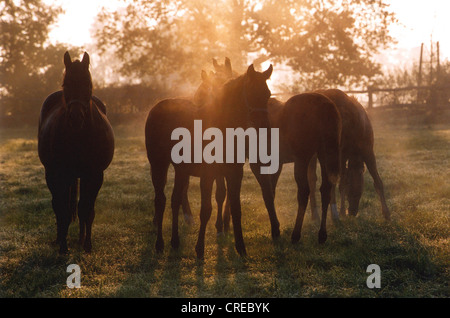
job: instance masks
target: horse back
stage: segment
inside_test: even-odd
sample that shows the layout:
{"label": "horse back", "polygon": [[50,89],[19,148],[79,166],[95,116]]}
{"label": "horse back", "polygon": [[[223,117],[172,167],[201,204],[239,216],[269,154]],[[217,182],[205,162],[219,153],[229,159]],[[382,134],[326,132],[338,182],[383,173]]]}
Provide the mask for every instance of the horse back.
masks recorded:
{"label": "horse back", "polygon": [[[60,90],[49,95],[45,100],[41,108],[40,119],[40,123],[44,121],[49,115],[52,111],[58,108],[63,106],[63,92],[64,91]],[[97,97],[96,96],[92,96],[91,100],[100,111],[105,115],[106,115],[106,107],[104,103]]]}
{"label": "horse back", "polygon": [[[108,167],[112,159],[114,151],[114,134],[110,123],[106,116],[106,106],[96,97],[92,96],[92,122],[88,129],[75,135],[68,129],[64,106],[63,91],[58,91],[49,95],[44,102],[42,106],[39,120],[38,137],[38,152],[40,160],[46,168],[56,168],[64,166],[88,166],[93,169],[104,170]],[[77,160],[81,162],[74,162]]]}
{"label": "horse back", "polygon": [[175,98],[173,99],[164,99],[151,108],[147,117],[145,128],[145,139],[148,157],[150,159],[161,156],[165,158],[170,155],[170,151],[172,146],[171,135],[173,130],[179,127],[184,127],[190,129],[192,129],[194,119],[201,119],[197,115],[198,107],[187,99]]}
{"label": "horse back", "polygon": [[341,116],[342,122],[342,145],[343,149],[352,152],[358,152],[365,147],[373,147],[373,130],[368,116],[364,108],[356,99],[337,89],[330,89],[328,90],[322,90],[317,92],[326,96],[334,102]]}
{"label": "horse back", "polygon": [[[341,119],[338,111],[334,103],[326,96],[316,93],[302,93],[294,96],[287,100],[284,106],[283,111],[278,124],[281,130],[286,132],[288,139],[291,139],[293,144],[297,144],[296,149],[308,148],[308,151],[316,152],[320,141],[324,139],[331,139],[325,134],[334,134],[333,138],[337,137],[339,142],[341,131]],[[308,138],[303,138],[299,136],[308,136]]]}
{"label": "horse back", "polygon": [[101,112],[105,115],[106,115],[106,107],[102,101],[97,97],[96,96],[92,96],[92,98],[91,98],[93,102]]}

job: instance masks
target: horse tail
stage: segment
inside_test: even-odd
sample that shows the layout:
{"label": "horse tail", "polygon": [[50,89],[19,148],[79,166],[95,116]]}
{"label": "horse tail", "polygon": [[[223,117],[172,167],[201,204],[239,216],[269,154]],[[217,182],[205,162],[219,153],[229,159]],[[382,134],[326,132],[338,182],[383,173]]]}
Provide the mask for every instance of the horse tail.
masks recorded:
{"label": "horse tail", "polygon": [[341,157],[340,148],[341,132],[342,128],[341,117],[335,104],[331,100],[327,98],[329,102],[326,105],[327,112],[322,117],[322,128],[323,126],[322,132],[323,150],[326,162],[326,168],[329,180],[332,184],[337,184],[339,179],[340,171],[340,163]]}
{"label": "horse tail", "polygon": [[78,180],[76,177],[70,187],[69,210],[70,208],[71,221],[75,221],[76,220],[77,212],[77,207],[78,187]]}

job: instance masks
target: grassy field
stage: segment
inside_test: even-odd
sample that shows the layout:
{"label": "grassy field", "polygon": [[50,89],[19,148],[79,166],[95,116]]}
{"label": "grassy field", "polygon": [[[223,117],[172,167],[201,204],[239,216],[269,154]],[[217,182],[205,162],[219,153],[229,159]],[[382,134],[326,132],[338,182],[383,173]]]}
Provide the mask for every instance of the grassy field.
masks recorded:
{"label": "grassy field", "polygon": [[[197,223],[191,227],[180,221],[181,248],[175,251],[170,248],[171,215],[168,202],[164,222],[165,252],[157,255],[154,250],[156,232],[153,226],[153,190],[144,144],[143,121],[134,125],[114,127],[116,136],[115,158],[105,174],[105,180],[96,204],[96,216],[93,228],[93,253],[87,254],[77,245],[78,223],[72,223],[69,232],[69,256],[59,256],[57,247],[51,243],[56,237],[55,217],[51,207],[51,197],[44,179],[44,170],[37,156],[36,128],[0,129],[0,297],[449,297],[450,246],[449,242],[450,182],[450,117],[380,111],[372,114],[376,139],[375,147],[380,172],[385,185],[388,204],[392,211],[392,222],[383,221],[380,205],[369,174],[365,174],[365,188],[358,217],[345,217],[338,225],[328,221],[328,241],[322,247],[317,244],[317,228],[307,211],[300,244],[292,245],[290,239],[297,207],[292,165],[285,166],[277,190],[276,205],[281,225],[282,236],[275,244],[271,238],[269,221],[257,183],[247,165],[242,187],[243,227],[248,257],[242,258],[235,252],[232,234],[217,237],[214,226],[215,208],[208,228],[204,262],[197,260],[194,252],[199,222],[199,179],[192,179],[189,195]],[[369,289],[366,285],[368,264],[378,264],[381,269],[381,289]],[[66,267],[74,263],[81,267],[81,289],[68,289]],[[173,183],[173,170],[171,170],[166,191],[169,199]]]}

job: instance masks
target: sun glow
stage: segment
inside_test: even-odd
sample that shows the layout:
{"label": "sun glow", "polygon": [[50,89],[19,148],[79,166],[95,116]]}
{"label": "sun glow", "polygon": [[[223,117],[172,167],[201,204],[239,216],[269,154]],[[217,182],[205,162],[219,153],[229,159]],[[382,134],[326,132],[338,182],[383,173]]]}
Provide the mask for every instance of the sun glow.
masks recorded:
{"label": "sun glow", "polygon": [[75,1],[67,0],[44,0],[44,2],[48,4],[62,7],[65,12],[61,14],[55,24],[51,28],[49,35],[50,42],[54,43],[59,42],[82,47],[92,43],[93,41],[91,30],[97,15],[103,8],[110,10],[114,10],[124,3],[117,0],[79,0]]}
{"label": "sun glow", "polygon": [[[392,34],[397,40],[397,44],[380,55],[380,60],[386,65],[398,66],[412,59],[418,60],[418,49],[422,43],[429,45],[431,40],[440,42],[441,56],[442,60],[450,58],[450,44],[447,40],[447,34],[450,29],[450,21],[447,17],[450,7],[450,1],[436,0],[427,0],[425,6],[423,0],[393,0],[389,2],[391,8],[396,14],[401,25],[391,26]],[[127,5],[126,1],[112,0],[80,0],[76,1],[66,0],[43,0],[48,4],[60,6],[64,9],[65,13],[60,15],[56,24],[52,26],[49,36],[52,43],[60,42],[83,47],[93,43],[91,31],[97,15],[102,9],[113,10]]]}

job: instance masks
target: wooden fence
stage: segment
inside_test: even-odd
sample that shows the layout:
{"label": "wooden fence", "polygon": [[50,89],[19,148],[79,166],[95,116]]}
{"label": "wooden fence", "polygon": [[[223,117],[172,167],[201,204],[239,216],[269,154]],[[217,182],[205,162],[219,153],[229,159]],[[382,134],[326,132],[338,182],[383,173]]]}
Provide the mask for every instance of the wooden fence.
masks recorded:
{"label": "wooden fence", "polygon": [[[350,95],[362,95],[362,98],[357,99],[370,110],[375,107],[390,106],[421,105],[440,106],[446,106],[450,105],[450,85],[441,86],[433,85],[431,86],[411,86],[396,88],[380,88],[370,86],[362,90],[349,90],[344,92]],[[291,97],[297,93],[275,93],[274,96]]]}

